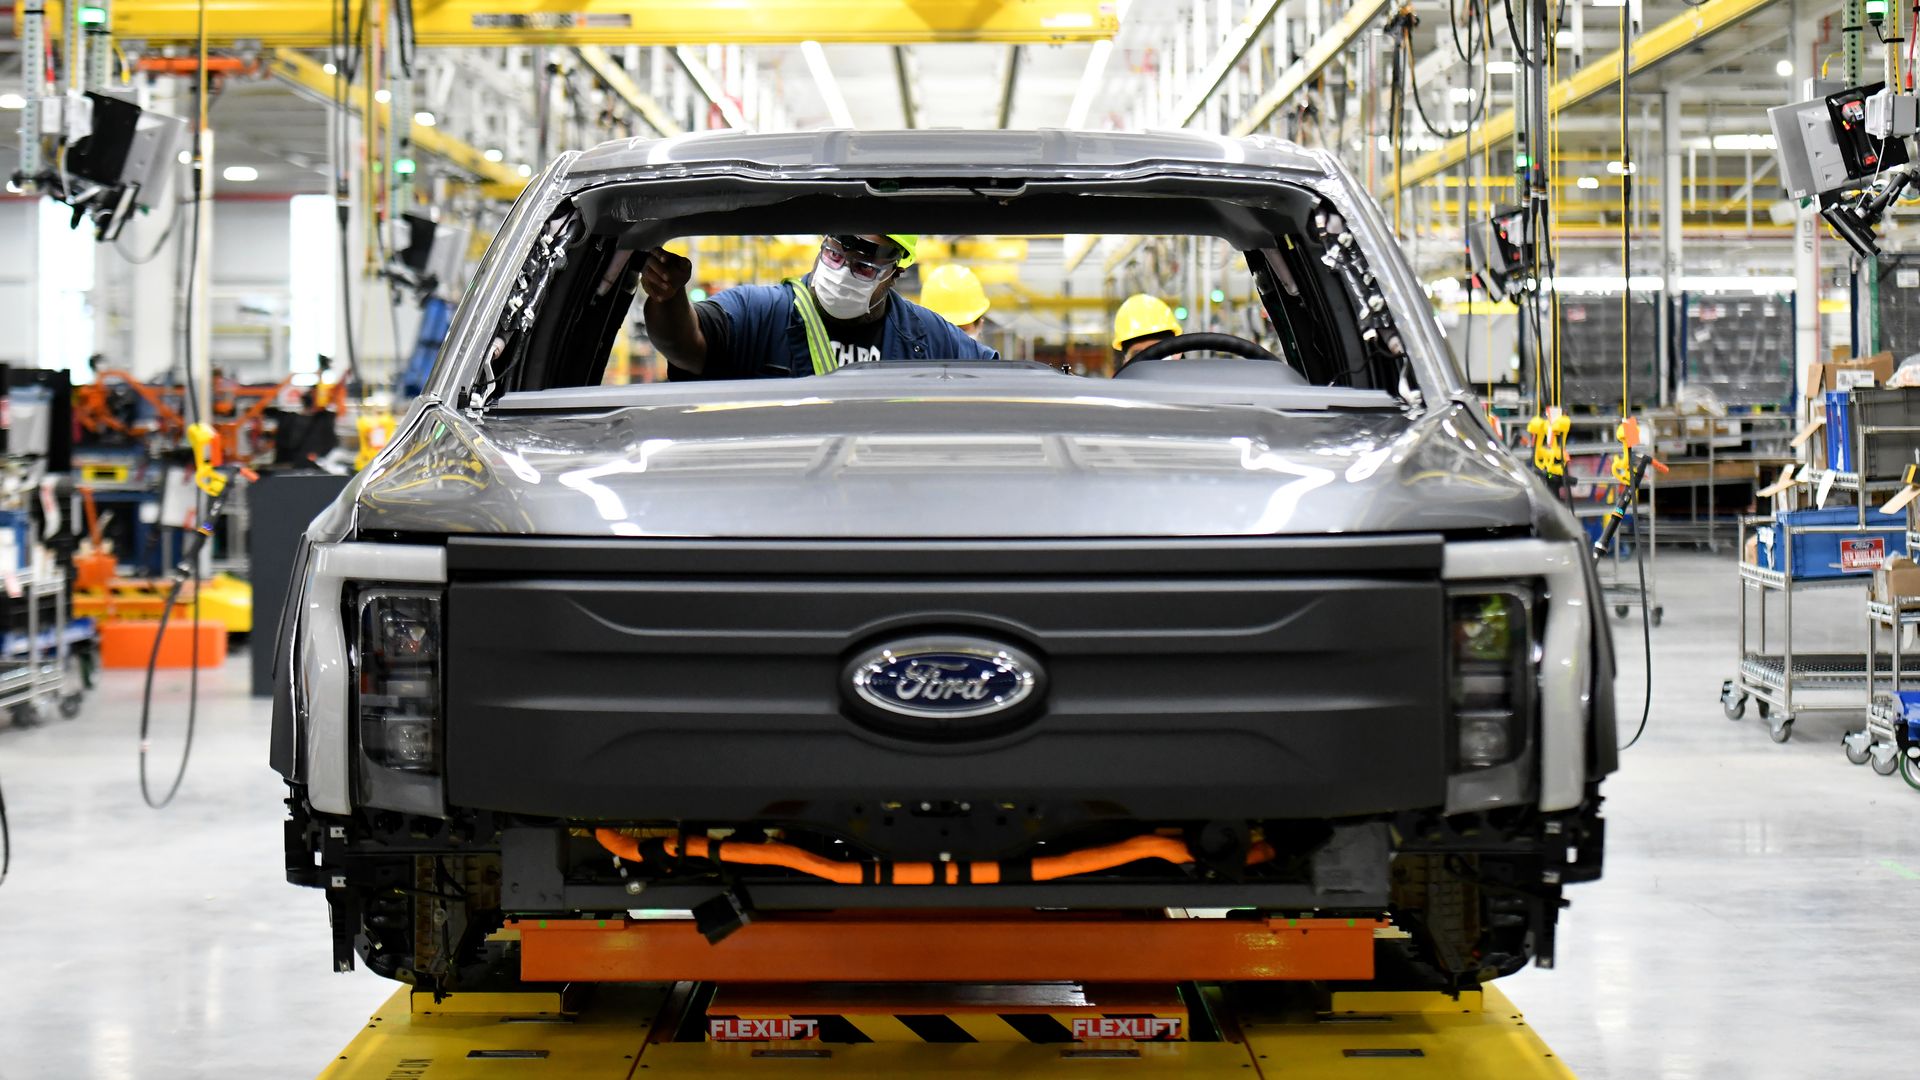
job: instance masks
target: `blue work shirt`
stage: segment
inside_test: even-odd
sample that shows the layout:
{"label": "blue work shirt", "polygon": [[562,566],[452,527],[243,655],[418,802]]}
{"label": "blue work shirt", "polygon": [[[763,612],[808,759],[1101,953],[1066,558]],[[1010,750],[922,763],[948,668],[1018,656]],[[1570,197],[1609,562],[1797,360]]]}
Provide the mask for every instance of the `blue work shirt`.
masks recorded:
{"label": "blue work shirt", "polygon": [[[671,368],[669,377],[713,379],[804,376],[814,374],[803,325],[795,307],[791,284],[729,287],[694,306],[709,347],[704,373],[696,376]],[[882,360],[998,360],[998,352],[978,343],[941,316],[895,293],[889,297],[879,337]],[[725,328],[717,334],[712,331],[717,325]],[[827,320],[830,333],[835,321]]]}

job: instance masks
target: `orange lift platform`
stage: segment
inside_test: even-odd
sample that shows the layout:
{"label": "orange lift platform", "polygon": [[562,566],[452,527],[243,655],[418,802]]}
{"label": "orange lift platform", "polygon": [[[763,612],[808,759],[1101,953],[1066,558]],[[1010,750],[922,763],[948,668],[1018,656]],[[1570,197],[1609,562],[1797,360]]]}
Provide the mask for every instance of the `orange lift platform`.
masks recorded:
{"label": "orange lift platform", "polygon": [[1168,1078],[1571,1080],[1573,1076],[1501,992],[1491,986],[1457,995],[1336,989],[1372,979],[1375,937],[1400,933],[1385,922],[1341,919],[1161,918],[1025,913],[994,917],[905,913],[873,916],[768,916],[710,944],[689,918],[519,920],[501,932],[520,939],[523,986],[506,992],[465,992],[444,997],[400,988],[320,1075],[325,1080],[485,1077],[489,1080],[847,1077]]}

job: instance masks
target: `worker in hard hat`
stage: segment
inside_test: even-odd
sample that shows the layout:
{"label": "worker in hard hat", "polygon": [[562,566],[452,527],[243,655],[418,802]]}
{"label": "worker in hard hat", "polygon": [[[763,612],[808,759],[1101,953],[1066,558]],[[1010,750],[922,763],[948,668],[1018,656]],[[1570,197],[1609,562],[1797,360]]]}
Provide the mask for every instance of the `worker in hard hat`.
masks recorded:
{"label": "worker in hard hat", "polygon": [[978,278],[968,267],[958,264],[946,264],[929,270],[924,276],[919,303],[940,315],[975,340],[979,340],[990,303]]}
{"label": "worker in hard hat", "polygon": [[1181,333],[1182,328],[1172,309],[1160,299],[1146,294],[1133,294],[1122,303],[1115,317],[1112,347],[1121,354],[1123,362],[1149,346]]}
{"label": "worker in hard hat", "polygon": [[998,354],[976,342],[936,313],[893,293],[900,270],[913,264],[919,239],[915,233],[824,236],[813,271],[778,284],[734,287],[694,304],[686,294],[693,270],[690,260],[658,247],[649,253],[640,274],[644,316],[650,340],[668,360],[670,379],[721,379],[821,375],[847,365],[884,360],[998,359]]}

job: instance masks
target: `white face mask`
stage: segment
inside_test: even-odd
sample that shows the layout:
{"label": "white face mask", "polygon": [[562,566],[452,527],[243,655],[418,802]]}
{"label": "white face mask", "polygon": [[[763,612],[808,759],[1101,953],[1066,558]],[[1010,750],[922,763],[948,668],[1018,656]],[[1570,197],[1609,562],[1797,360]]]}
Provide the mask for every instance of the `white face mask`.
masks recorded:
{"label": "white face mask", "polygon": [[853,319],[867,314],[872,308],[876,291],[883,282],[884,278],[865,280],[854,277],[849,266],[831,268],[821,259],[816,264],[811,281],[812,291],[826,313],[838,319]]}

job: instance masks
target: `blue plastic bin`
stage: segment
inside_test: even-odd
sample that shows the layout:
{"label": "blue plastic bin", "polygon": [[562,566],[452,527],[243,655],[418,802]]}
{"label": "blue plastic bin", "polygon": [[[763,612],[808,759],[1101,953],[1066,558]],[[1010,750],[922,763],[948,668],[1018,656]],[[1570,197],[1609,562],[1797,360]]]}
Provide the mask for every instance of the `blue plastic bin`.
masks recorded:
{"label": "blue plastic bin", "polygon": [[1884,526],[1890,531],[1856,532],[1797,532],[1796,526],[1855,525],[1859,520],[1857,508],[1847,507],[1834,509],[1791,511],[1779,515],[1777,525],[1760,527],[1758,534],[1758,562],[1763,568],[1784,571],[1784,546],[1779,542],[1782,531],[1792,546],[1793,576],[1795,580],[1829,579],[1855,575],[1868,575],[1886,558],[1907,553],[1905,514],[1884,514],[1870,510],[1866,516],[1869,526]]}
{"label": "blue plastic bin", "polygon": [[1903,691],[1896,692],[1902,711],[1902,716],[1907,728],[1907,736],[1910,741],[1920,741],[1920,691]]}
{"label": "blue plastic bin", "polygon": [[1828,468],[1840,472],[1854,472],[1852,459],[1853,443],[1851,432],[1852,410],[1849,405],[1849,391],[1828,391],[1824,393],[1825,405],[1825,425],[1823,429],[1827,456]]}

